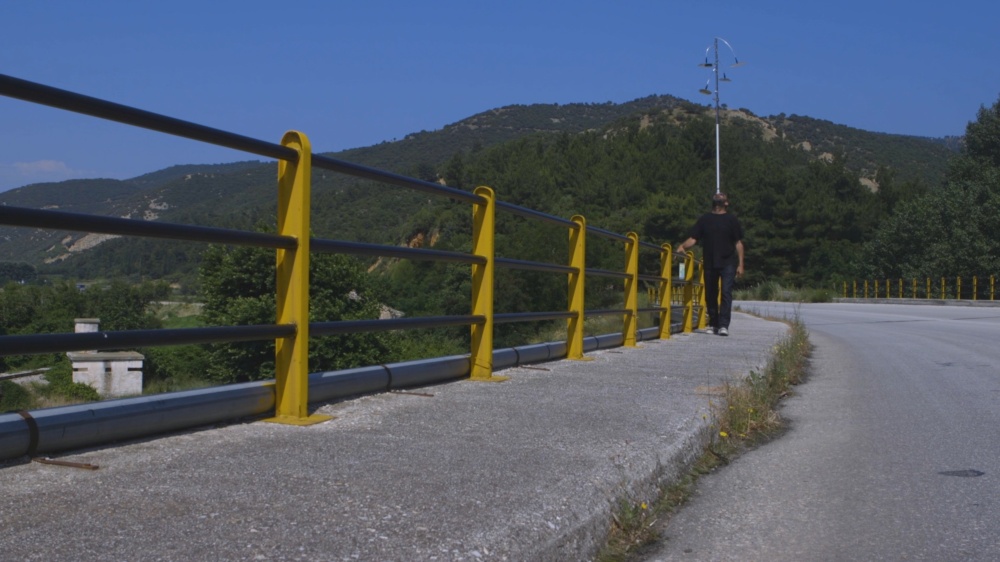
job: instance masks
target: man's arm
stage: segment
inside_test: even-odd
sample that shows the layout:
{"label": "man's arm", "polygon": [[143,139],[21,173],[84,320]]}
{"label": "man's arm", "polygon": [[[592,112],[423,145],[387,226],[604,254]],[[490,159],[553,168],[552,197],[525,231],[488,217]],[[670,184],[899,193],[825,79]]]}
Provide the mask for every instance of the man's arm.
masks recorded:
{"label": "man's arm", "polygon": [[697,242],[695,238],[689,238],[678,245],[675,251],[680,254],[685,253],[687,249],[696,244]]}
{"label": "man's arm", "polygon": [[736,272],[736,277],[741,277],[744,273],[744,247],[741,240],[737,241],[735,246],[738,257],[738,264]]}

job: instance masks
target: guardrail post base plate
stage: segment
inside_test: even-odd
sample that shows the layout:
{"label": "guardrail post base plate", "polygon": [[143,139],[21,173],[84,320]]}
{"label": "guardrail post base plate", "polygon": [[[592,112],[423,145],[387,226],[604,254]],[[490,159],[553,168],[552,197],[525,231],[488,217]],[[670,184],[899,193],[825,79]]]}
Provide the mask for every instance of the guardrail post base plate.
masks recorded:
{"label": "guardrail post base plate", "polygon": [[277,416],[263,419],[262,421],[270,423],[276,423],[288,425],[305,426],[313,425],[325,422],[335,418],[335,416],[320,414],[313,414],[305,417],[287,416]]}
{"label": "guardrail post base plate", "polygon": [[486,377],[471,377],[467,380],[478,382],[502,382],[506,381],[511,378],[507,376],[494,375]]}

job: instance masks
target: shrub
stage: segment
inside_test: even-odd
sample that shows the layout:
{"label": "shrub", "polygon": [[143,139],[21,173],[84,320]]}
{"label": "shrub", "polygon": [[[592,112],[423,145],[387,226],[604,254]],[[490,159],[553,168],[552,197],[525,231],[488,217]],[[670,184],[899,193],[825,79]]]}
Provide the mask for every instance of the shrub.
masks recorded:
{"label": "shrub", "polygon": [[73,382],[72,377],[72,367],[68,358],[64,358],[60,363],[49,370],[44,376],[48,383],[37,387],[40,394],[48,398],[61,397],[77,402],[99,401],[101,399],[95,388],[85,384]]}
{"label": "shrub", "polygon": [[34,406],[34,399],[31,393],[27,389],[12,381],[5,380],[0,382],[0,413],[23,410],[31,410]]}

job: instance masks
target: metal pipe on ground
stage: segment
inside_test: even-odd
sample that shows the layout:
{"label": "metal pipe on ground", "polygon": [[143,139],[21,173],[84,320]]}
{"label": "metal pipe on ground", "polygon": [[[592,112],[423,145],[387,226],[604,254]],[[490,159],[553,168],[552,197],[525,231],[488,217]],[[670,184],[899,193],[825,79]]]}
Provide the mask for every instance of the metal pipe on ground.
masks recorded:
{"label": "metal pipe on ground", "polygon": [[[140,438],[213,424],[269,415],[274,410],[274,381],[258,381],[217,387],[50,408],[22,413],[0,413],[0,461],[22,457],[49,454]],[[464,377],[469,374],[469,356],[462,355],[310,374],[309,390],[311,401],[320,402],[397,389],[435,384]],[[496,350],[493,354],[495,370],[563,358],[566,354],[566,342],[551,342]],[[623,338],[621,333],[584,337],[584,349],[589,351],[622,346]],[[653,328],[639,331],[654,338]]]}

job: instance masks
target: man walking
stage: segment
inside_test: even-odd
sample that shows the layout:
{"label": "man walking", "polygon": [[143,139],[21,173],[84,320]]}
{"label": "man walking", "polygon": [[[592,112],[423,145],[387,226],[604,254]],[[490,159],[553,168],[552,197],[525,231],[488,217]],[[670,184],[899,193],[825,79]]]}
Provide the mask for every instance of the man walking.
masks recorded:
{"label": "man walking", "polygon": [[[716,193],[712,198],[712,210],[699,218],[691,230],[688,239],[679,245],[676,251],[682,253],[695,244],[700,243],[703,249],[705,293],[706,304],[709,317],[709,331],[722,336],[728,336],[732,306],[732,294],[736,278],[744,274],[744,262],[743,231],[739,220],[734,216],[727,213],[728,199],[724,193]],[[719,290],[720,278],[722,291],[721,308],[719,301]]]}

